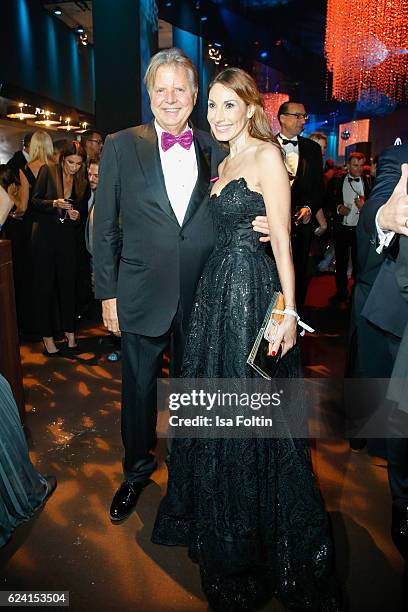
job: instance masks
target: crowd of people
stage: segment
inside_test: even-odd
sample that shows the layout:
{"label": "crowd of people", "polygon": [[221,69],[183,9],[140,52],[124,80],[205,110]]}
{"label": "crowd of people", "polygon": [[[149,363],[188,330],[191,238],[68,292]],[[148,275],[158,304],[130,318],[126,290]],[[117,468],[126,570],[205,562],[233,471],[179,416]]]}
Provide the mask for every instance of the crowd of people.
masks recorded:
{"label": "crowd of people", "polygon": [[[155,121],[102,138],[98,132],[88,132],[80,139],[54,145],[47,134],[39,131],[24,139],[24,147],[0,172],[0,210],[3,236],[12,239],[16,297],[20,332],[34,331],[43,339],[45,356],[52,357],[79,350],[75,334],[77,319],[94,295],[101,301],[104,326],[122,338],[122,436],[124,447],[124,479],[113,498],[109,515],[114,523],[128,518],[157,466],[155,454],[157,405],[156,382],[161,372],[163,354],[170,344],[171,377],[241,379],[257,376],[246,361],[275,290],[283,293],[282,320],[268,346],[269,357],[280,356],[275,376],[294,380],[302,375],[297,333],[312,269],[310,255],[313,241],[322,244],[321,260],[333,244],[336,286],[330,307],[353,303],[347,376],[390,378],[394,362],[399,376],[406,379],[407,327],[401,323],[399,333],[387,327],[389,317],[377,319],[378,308],[363,312],[369,297],[378,305],[375,281],[385,266],[392,267],[395,292],[406,300],[408,216],[407,177],[407,144],[387,151],[379,158],[376,181],[363,153],[351,152],[343,168],[323,161],[328,137],[319,132],[302,137],[308,116],[303,102],[287,101],[278,109],[279,134],[272,133],[257,86],[251,76],[239,68],[226,68],[217,75],[209,87],[207,120],[212,134],[194,128],[189,121],[197,96],[197,70],[178,48],[159,52],[152,58],[144,77]],[[191,559],[199,565],[203,590],[213,610],[251,610],[275,595],[291,610],[333,612],[343,609],[333,565],[333,543],[325,508],[315,481],[306,442],[289,436],[283,439],[175,439],[170,448],[168,490],[160,505],[151,540],[158,544],[187,546]],[[383,401],[393,401],[392,422],[399,435],[388,439],[389,477],[393,503],[392,538],[406,561],[408,549],[408,450],[395,416],[407,409],[404,388],[393,386]],[[56,487],[34,473],[26,488],[37,487],[33,512]],[[350,261],[357,284],[350,297],[348,275]],[[55,341],[56,332],[63,332],[66,340],[63,350]],[[378,347],[374,362],[366,356],[375,342]],[[13,460],[29,465],[26,450]],[[19,424],[14,422],[23,449]]]}

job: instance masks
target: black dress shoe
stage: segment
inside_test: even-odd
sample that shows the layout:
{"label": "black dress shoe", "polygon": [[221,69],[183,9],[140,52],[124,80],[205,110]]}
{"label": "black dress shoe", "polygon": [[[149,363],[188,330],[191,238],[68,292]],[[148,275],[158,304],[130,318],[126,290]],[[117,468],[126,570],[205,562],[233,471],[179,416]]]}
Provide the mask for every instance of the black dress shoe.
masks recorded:
{"label": "black dress shoe", "polygon": [[408,562],[408,505],[401,505],[393,504],[392,509],[392,522],[391,533],[394,544],[404,559]]}
{"label": "black dress shoe", "polygon": [[145,483],[132,483],[125,480],[115,494],[110,509],[110,517],[113,522],[119,522],[124,520],[131,514],[135,507],[141,492],[145,485]]}

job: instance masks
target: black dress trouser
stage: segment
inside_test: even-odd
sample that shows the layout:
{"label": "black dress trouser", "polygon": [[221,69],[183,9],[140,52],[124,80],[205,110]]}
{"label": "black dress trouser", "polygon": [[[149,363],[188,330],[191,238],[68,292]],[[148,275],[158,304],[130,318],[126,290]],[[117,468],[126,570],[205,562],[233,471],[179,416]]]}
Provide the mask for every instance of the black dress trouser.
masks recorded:
{"label": "black dress trouser", "polygon": [[350,251],[352,261],[353,273],[355,276],[356,268],[356,227],[349,226],[349,227],[340,224],[336,224],[334,232],[334,241],[336,264],[336,285],[337,293],[343,297],[347,297],[348,293],[347,287],[348,283],[347,271]]}
{"label": "black dress trouser", "polygon": [[122,400],[121,427],[123,444],[125,449],[124,464],[124,473],[125,479],[131,482],[146,482],[157,466],[155,457],[151,452],[156,444],[157,396],[156,388],[157,378],[161,377],[163,352],[169,345],[171,358],[170,377],[176,377],[180,374],[186,337],[186,326],[188,322],[183,315],[180,305],[169,330],[161,336],[151,337],[122,331]]}
{"label": "black dress trouser", "polygon": [[302,312],[309,282],[308,267],[309,255],[313,234],[312,222],[298,225],[292,224],[292,248],[295,276],[295,295],[297,310]]}

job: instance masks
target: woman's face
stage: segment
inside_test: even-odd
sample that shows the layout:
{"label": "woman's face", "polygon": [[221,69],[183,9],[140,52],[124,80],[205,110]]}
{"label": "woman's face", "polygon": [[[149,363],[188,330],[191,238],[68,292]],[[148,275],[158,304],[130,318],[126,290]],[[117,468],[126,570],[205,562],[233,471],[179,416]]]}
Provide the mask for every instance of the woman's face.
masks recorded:
{"label": "woman's face", "polygon": [[233,90],[228,88],[220,83],[216,83],[211,89],[209,93],[207,117],[209,123],[212,131],[216,139],[222,141],[229,141],[233,140],[247,130],[249,118],[253,111]]}
{"label": "woman's face", "polygon": [[78,155],[73,154],[66,157],[63,162],[63,168],[66,173],[66,174],[73,175],[77,173],[81,167],[83,162],[82,157]]}

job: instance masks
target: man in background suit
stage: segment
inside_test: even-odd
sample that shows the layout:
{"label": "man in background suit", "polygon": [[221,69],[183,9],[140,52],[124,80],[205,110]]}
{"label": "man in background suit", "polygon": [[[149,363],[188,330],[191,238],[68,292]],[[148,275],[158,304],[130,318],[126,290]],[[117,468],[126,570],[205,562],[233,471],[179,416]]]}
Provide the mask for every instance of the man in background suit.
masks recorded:
{"label": "man in background suit", "polygon": [[[377,319],[377,325],[373,324],[361,314],[364,305],[386,257],[397,258],[395,276],[403,296],[406,300],[408,281],[408,272],[405,268],[407,258],[407,238],[404,239],[401,253],[397,255],[398,249],[398,235],[408,237],[408,200],[407,191],[408,165],[408,145],[389,147],[379,158],[377,177],[371,196],[363,208],[359,226],[358,249],[361,268],[355,294],[356,351],[358,356],[359,369],[368,377],[389,378],[400,347],[400,338],[390,334],[388,327],[389,312],[394,306],[394,300],[387,290],[385,297],[384,310],[384,323]],[[407,439],[399,435],[387,439],[388,468],[389,480],[393,502],[392,515],[392,534],[395,545],[407,561],[408,553],[408,450]],[[401,375],[400,365],[397,374],[394,369],[393,376]],[[388,399],[395,400],[389,392]],[[401,321],[403,327],[408,321]],[[360,235],[362,248],[360,253]],[[357,293],[362,287],[363,293]],[[400,168],[404,164],[402,174]]]}
{"label": "man in background suit", "polygon": [[[395,260],[398,243],[394,243],[388,250],[384,251],[382,247],[378,248],[378,236],[375,220],[378,211],[390,198],[401,174],[401,164],[408,150],[407,146],[401,147],[390,147],[383,152],[379,159],[377,177],[369,198],[361,209],[359,222],[356,229],[357,253],[357,267],[356,282],[353,293],[348,358],[345,375],[355,378],[381,379],[390,377],[400,339],[374,324],[363,315],[364,310],[374,284],[385,260]],[[365,414],[365,418],[371,415],[384,400],[384,387],[380,383],[373,393],[374,402],[369,401],[361,407],[361,413],[355,417]],[[385,456],[386,452],[385,443],[374,440],[368,440],[368,449],[371,454]],[[350,441],[351,450],[360,451],[367,444],[365,439],[355,438]]]}
{"label": "man in background suit", "polygon": [[207,200],[211,177],[218,177],[218,165],[225,155],[209,134],[190,126],[188,121],[197,97],[198,74],[192,62],[178,49],[167,49],[153,56],[146,72],[145,81],[155,119],[152,123],[127,129],[107,137],[101,161],[94,217],[94,264],[96,297],[102,299],[103,319],[109,330],[122,335],[122,437],[125,449],[124,468],[125,480],[113,498],[110,513],[112,521],[121,521],[130,514],[156,466],[156,461],[152,451],[156,442],[156,379],[161,376],[162,355],[169,343],[171,351],[171,376],[177,376],[180,372],[188,323],[197,283],[214,243],[214,228]]}
{"label": "man in background suit", "polygon": [[15,152],[11,159],[7,162],[7,166],[11,168],[14,173],[16,177],[19,177],[19,170],[25,168],[29,160],[29,150],[31,139],[33,132],[29,132],[24,135],[22,143],[23,147],[20,151]]}
{"label": "man in background suit", "polygon": [[327,208],[331,211],[335,221],[334,232],[334,240],[336,263],[336,293],[328,299],[331,303],[340,302],[348,299],[348,291],[347,286],[348,282],[347,273],[350,251],[353,265],[353,275],[356,275],[356,231],[361,209],[369,195],[371,186],[368,178],[362,175],[366,156],[358,152],[354,152],[349,155],[347,163],[348,171],[346,175],[332,178],[327,187],[326,200]]}
{"label": "man in background suit", "polygon": [[306,295],[308,280],[308,260],[313,231],[310,221],[321,207],[324,193],[322,152],[319,144],[300,135],[308,118],[304,105],[301,103],[289,101],[282,104],[278,111],[278,118],[280,125],[280,132],[277,136],[278,141],[285,153],[285,163],[291,179],[292,235],[292,245],[294,265],[296,277],[296,303],[298,310],[302,309]]}
{"label": "man in background suit", "polygon": [[[93,226],[94,210],[96,191],[98,186],[99,176],[99,159],[90,159],[87,163],[87,171],[91,192],[88,202],[88,215],[85,227],[85,240],[87,251],[89,252],[91,259],[91,265],[92,277],[93,275],[93,264],[92,260],[93,254]],[[92,286],[95,284],[92,281]]]}

